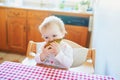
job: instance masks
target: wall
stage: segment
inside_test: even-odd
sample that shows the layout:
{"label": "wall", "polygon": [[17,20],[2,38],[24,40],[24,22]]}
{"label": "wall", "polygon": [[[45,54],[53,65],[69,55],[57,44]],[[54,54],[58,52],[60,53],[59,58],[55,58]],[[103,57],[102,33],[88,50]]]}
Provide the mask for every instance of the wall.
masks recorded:
{"label": "wall", "polygon": [[95,72],[97,74],[110,75],[115,77],[115,80],[120,80],[120,4],[119,6],[120,1],[118,0],[96,0],[97,2],[95,8],[94,24],[93,39],[92,43],[92,47],[96,48],[96,55]]}

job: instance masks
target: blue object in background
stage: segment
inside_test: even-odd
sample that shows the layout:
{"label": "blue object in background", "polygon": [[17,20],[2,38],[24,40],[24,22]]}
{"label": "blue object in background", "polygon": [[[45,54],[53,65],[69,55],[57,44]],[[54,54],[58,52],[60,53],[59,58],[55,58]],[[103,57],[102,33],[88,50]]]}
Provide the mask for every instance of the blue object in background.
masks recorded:
{"label": "blue object in background", "polygon": [[73,25],[79,26],[83,26],[88,27],[89,25],[89,17],[79,17],[73,16],[59,15],[53,15],[60,18],[63,20],[64,24]]}

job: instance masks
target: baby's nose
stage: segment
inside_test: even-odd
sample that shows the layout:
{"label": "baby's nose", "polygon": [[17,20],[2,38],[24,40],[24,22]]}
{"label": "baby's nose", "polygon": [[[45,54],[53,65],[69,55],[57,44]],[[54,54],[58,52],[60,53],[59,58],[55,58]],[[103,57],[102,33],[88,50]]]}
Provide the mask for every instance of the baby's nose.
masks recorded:
{"label": "baby's nose", "polygon": [[53,41],[54,39],[53,38],[49,38],[49,41]]}

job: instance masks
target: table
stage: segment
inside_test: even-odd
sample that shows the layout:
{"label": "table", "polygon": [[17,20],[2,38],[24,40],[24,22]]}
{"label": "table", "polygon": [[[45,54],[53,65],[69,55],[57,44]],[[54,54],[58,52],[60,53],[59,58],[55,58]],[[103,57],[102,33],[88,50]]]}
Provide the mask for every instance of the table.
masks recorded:
{"label": "table", "polygon": [[78,72],[74,72],[66,70],[55,69],[46,67],[31,66],[20,64],[22,63],[11,62],[5,61],[4,63],[0,64],[0,80],[114,80],[114,78],[110,76],[97,75],[82,73]]}

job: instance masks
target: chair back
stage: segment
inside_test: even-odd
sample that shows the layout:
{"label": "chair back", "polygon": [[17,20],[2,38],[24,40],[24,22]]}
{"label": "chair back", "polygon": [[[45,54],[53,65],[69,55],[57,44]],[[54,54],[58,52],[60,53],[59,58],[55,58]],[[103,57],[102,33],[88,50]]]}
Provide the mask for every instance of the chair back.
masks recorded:
{"label": "chair back", "polygon": [[[91,61],[92,64],[93,64],[93,66],[95,65],[95,49],[92,48],[86,48],[72,41],[71,40],[63,39],[64,42],[67,42],[73,49],[74,50],[73,52],[76,50],[75,48],[81,49],[79,50],[80,52],[77,51],[78,53],[77,54],[79,53],[79,54],[81,54],[80,52],[84,52],[84,53],[81,53],[84,54],[87,53],[87,55],[86,56],[84,55],[84,57],[86,57],[86,59],[82,61],[88,61],[88,60]],[[80,60],[80,59],[76,59],[76,54],[74,53],[73,56],[75,56],[75,57],[73,58],[73,62],[74,62],[73,64],[72,67],[75,67],[78,66],[79,64],[76,64],[74,65],[75,62],[74,62],[75,59],[77,60],[78,63],[78,60]]]}
{"label": "chair back", "polygon": [[[80,48],[80,52],[82,49],[82,52],[86,52],[85,53],[87,52],[87,55],[83,57],[86,57],[84,61],[83,59],[82,62],[89,60],[90,60],[94,67],[95,59],[95,49],[91,49],[83,47],[76,43],[72,41],[65,39],[63,39],[63,41],[69,44],[73,49],[78,48]],[[29,41],[27,49],[27,53],[26,56],[31,59],[35,58],[34,57],[34,53],[36,53],[36,45],[40,42]],[[76,55],[77,54],[75,53],[74,52],[73,56],[75,57],[73,59],[73,63],[72,67],[80,66],[81,62],[79,65],[79,61],[80,59],[78,55],[76,60],[76,57],[76,56],[74,56],[74,55]],[[76,61],[78,62],[76,64],[75,60]],[[85,50],[83,50],[83,49],[84,49]],[[77,50],[77,52],[78,52],[78,51]]]}

